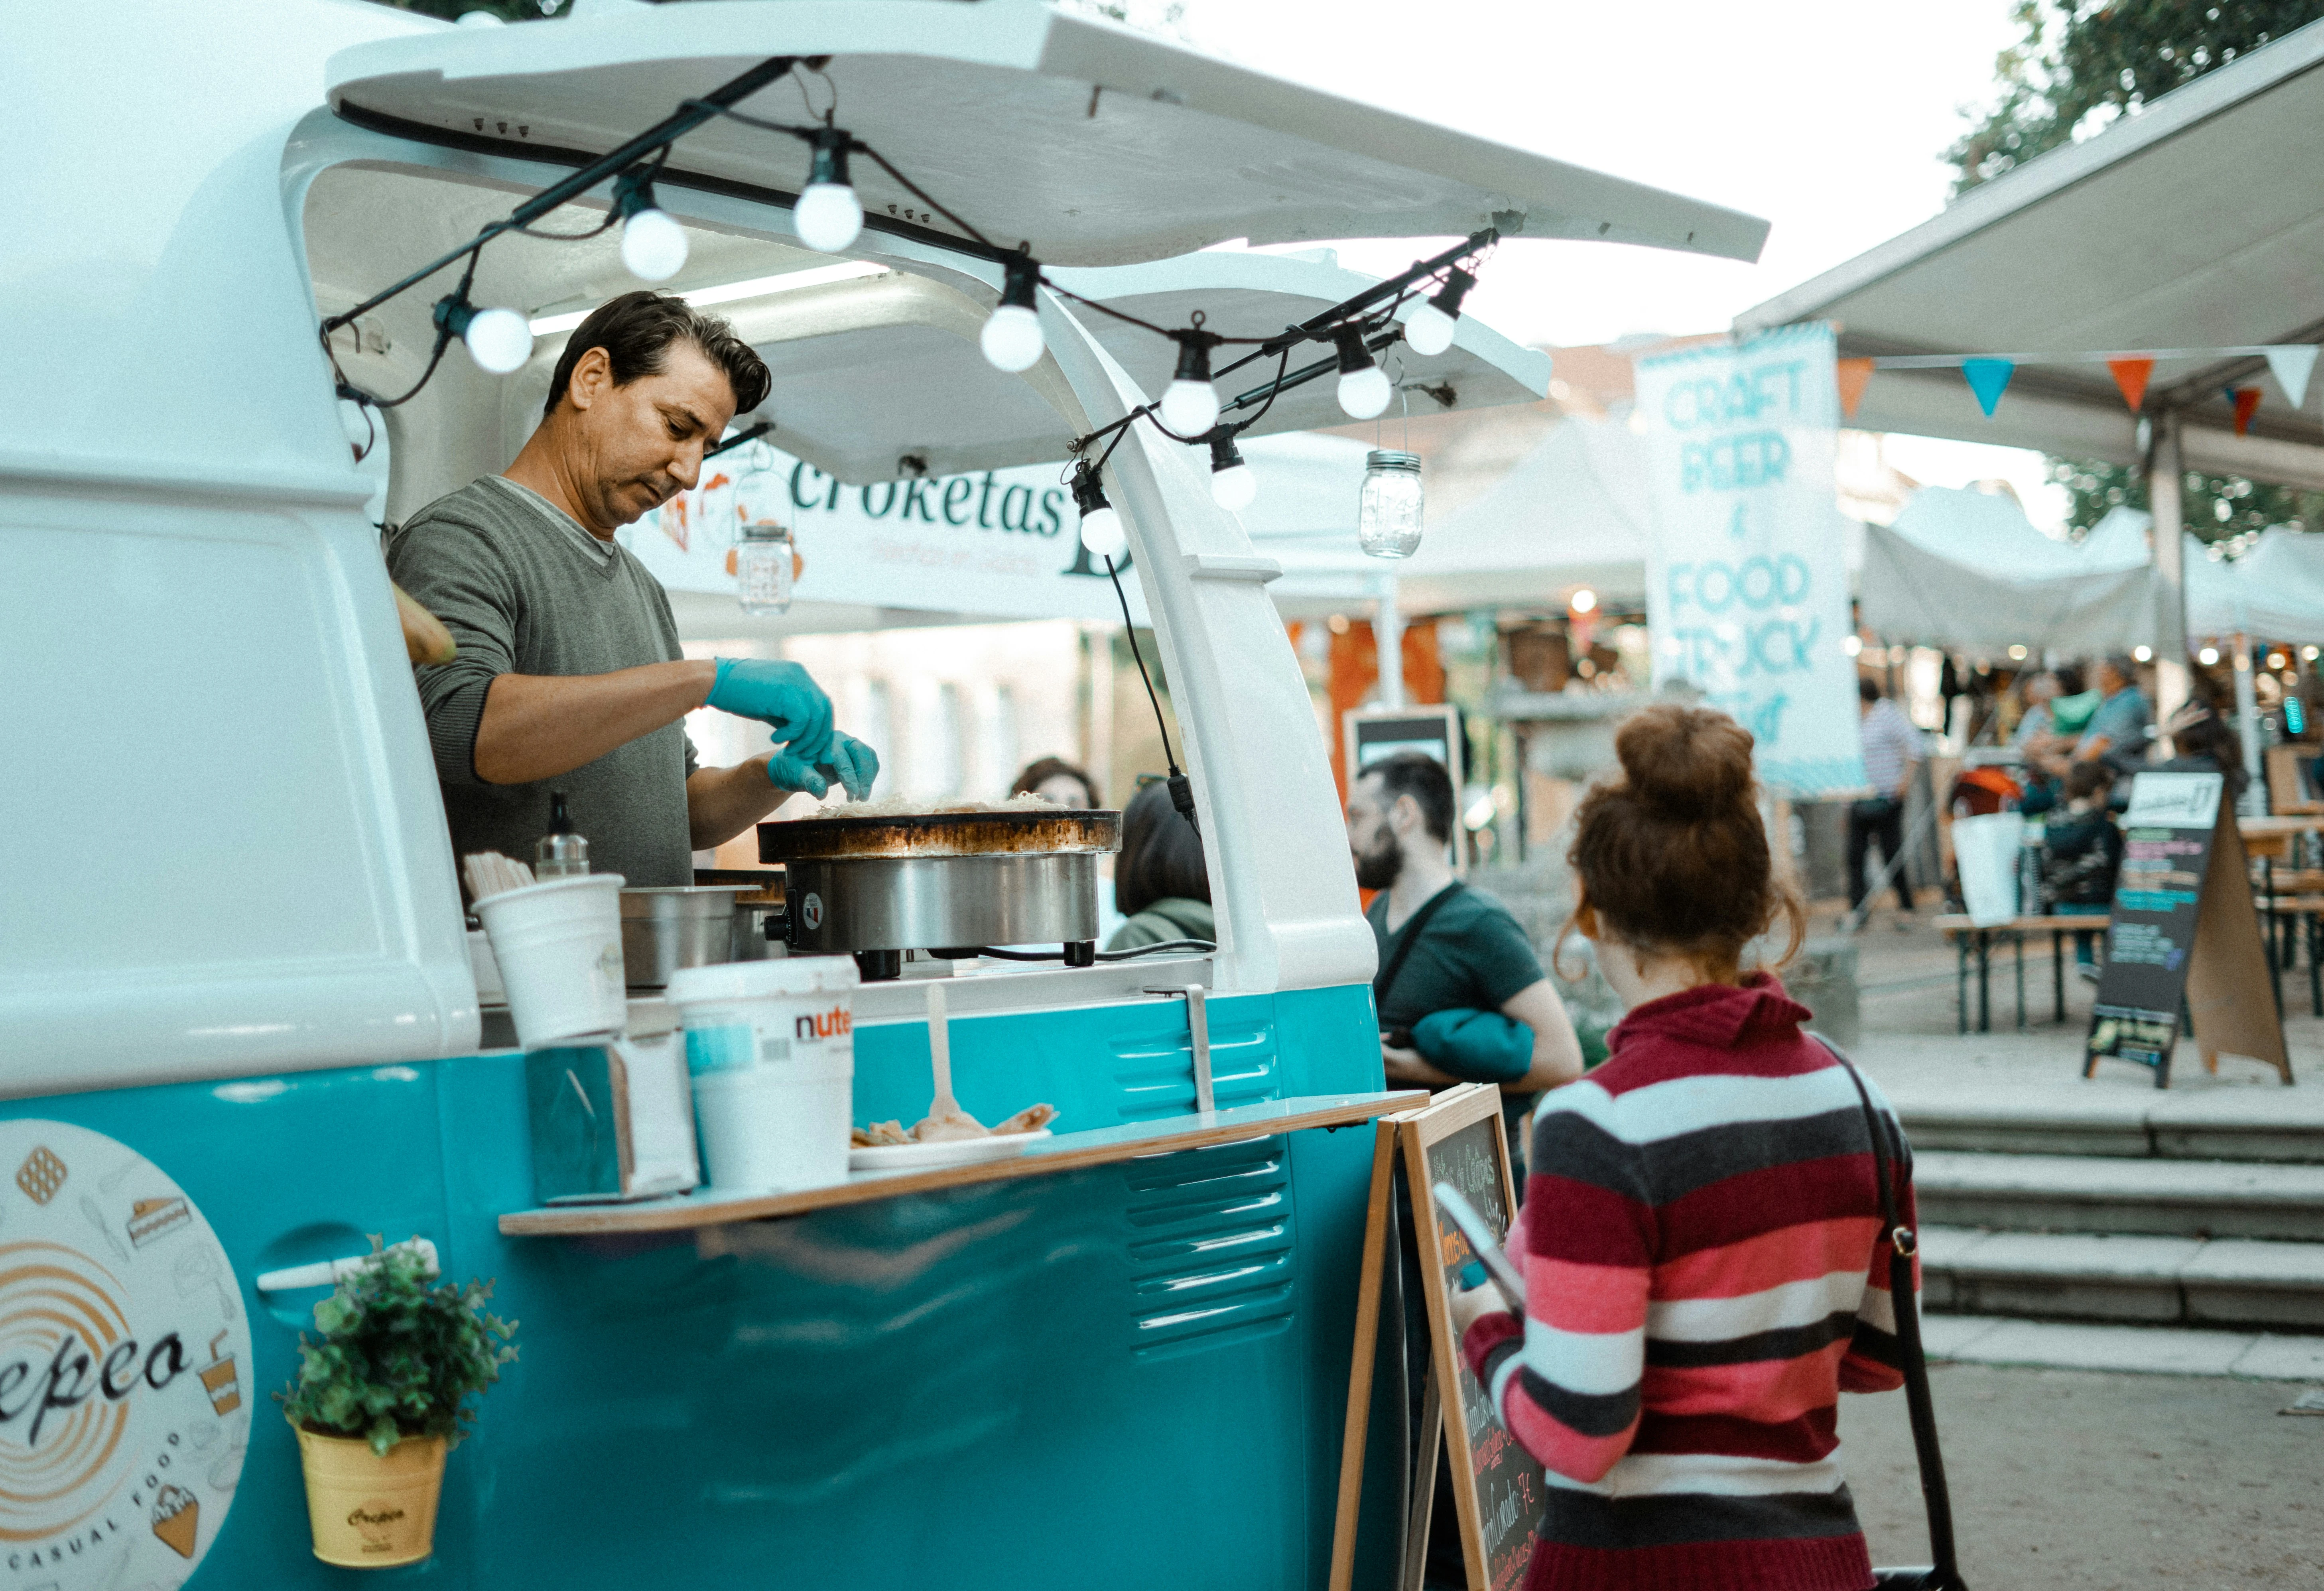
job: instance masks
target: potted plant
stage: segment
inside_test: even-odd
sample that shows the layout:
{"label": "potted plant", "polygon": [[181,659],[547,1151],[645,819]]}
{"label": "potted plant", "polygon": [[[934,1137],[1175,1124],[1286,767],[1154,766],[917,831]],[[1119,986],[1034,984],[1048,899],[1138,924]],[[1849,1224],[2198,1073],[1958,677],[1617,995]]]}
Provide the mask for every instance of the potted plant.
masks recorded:
{"label": "potted plant", "polygon": [[429,1262],[411,1247],[383,1248],[375,1236],[370,1261],[346,1276],[313,1311],[319,1340],[301,1333],[299,1378],[281,1398],[300,1445],[315,1555],[326,1562],[346,1567],[387,1567],[416,1562],[429,1556],[446,1456],[475,1418],[468,1401],[499,1379],[501,1366],[515,1359],[514,1328],[486,1312],[491,1283],[431,1283]]}

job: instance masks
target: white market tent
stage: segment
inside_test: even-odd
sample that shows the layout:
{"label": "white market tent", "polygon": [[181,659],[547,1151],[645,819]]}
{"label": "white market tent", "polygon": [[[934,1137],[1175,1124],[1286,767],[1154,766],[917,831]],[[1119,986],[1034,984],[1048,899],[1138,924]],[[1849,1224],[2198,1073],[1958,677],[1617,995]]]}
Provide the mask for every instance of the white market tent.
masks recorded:
{"label": "white market tent", "polygon": [[2185,546],[2187,631],[2193,638],[2228,637],[2238,633],[2282,642],[2324,642],[2324,537],[2274,528],[2261,534],[2252,547],[2237,559],[2213,558],[2190,537]]}

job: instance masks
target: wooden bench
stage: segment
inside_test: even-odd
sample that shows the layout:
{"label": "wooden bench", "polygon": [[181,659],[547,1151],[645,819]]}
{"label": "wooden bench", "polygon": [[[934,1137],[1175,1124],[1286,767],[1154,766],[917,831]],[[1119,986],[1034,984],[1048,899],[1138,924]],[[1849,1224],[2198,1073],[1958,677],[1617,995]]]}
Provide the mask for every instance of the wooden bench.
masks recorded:
{"label": "wooden bench", "polygon": [[1969,1033],[1969,976],[1973,955],[1978,982],[1978,1032],[1990,1032],[1989,953],[1996,936],[2006,937],[2014,946],[2017,1028],[2026,1027],[2024,945],[2027,934],[2046,932],[2052,935],[2054,1016],[2061,1024],[2066,1018],[2063,976],[2063,946],[2068,933],[2105,932],[2111,922],[2110,914],[2040,915],[2016,916],[2001,922],[1980,924],[1965,914],[1946,914],[1935,918],[1936,925],[1957,949],[1957,1031]]}

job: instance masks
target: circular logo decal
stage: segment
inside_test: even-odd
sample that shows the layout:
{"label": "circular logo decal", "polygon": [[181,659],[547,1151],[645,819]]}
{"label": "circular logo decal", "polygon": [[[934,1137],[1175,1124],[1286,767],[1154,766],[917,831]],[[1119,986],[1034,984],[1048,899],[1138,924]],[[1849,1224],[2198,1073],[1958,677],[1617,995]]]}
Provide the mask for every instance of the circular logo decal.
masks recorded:
{"label": "circular logo decal", "polygon": [[124,1144],[81,1127],[46,1120],[0,1121],[0,1560],[9,1585],[47,1591],[173,1591],[189,1577],[223,1524],[240,1476],[250,1425],[250,1334],[231,1264],[202,1214],[167,1175]]}
{"label": "circular logo decal", "polygon": [[802,905],[802,919],[806,927],[811,931],[820,929],[824,917],[824,906],[818,893],[810,892],[805,896]]}

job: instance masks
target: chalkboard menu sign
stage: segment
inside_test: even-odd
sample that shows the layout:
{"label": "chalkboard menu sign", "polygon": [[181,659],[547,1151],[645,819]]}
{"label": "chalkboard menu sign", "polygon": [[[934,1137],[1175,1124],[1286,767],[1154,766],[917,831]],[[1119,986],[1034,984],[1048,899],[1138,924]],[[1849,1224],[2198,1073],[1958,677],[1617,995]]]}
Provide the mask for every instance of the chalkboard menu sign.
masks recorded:
{"label": "chalkboard menu sign", "polygon": [[2089,1078],[2100,1060],[2127,1061],[2153,1069],[2158,1088],[2165,1084],[2183,1013],[2189,1014],[2206,1063],[2213,1071],[2222,1050],[2265,1060],[2290,1076],[2280,1018],[2247,875],[2247,864],[2219,773],[2139,773],[2124,818],[2125,854],[2111,906],[2107,958],[2097,994],[2084,1067]]}
{"label": "chalkboard menu sign", "polygon": [[[1419,1245],[1435,1389],[1444,1393],[1442,1440],[1452,1479],[1470,1591],[1514,1591],[1521,1585],[1536,1543],[1547,1494],[1539,1466],[1504,1429],[1485,1389],[1471,1374],[1452,1330],[1448,1301],[1473,1255],[1464,1237],[1436,1208],[1431,1191],[1435,1182],[1448,1182],[1463,1193],[1497,1236],[1507,1232],[1516,1205],[1498,1088],[1469,1084],[1438,1095],[1427,1108],[1379,1122],[1373,1184],[1342,1474],[1342,1504],[1331,1586],[1347,1586],[1372,1361],[1369,1349],[1377,1320],[1379,1269],[1396,1260],[1386,1234],[1393,1189],[1400,1182],[1407,1204],[1402,1215],[1423,1237]],[[1425,1419],[1411,1526],[1415,1537],[1426,1530],[1439,1438]],[[1407,1540],[1406,1585],[1416,1585],[1423,1542]],[[1392,1175],[1400,1157],[1404,1176]]]}

